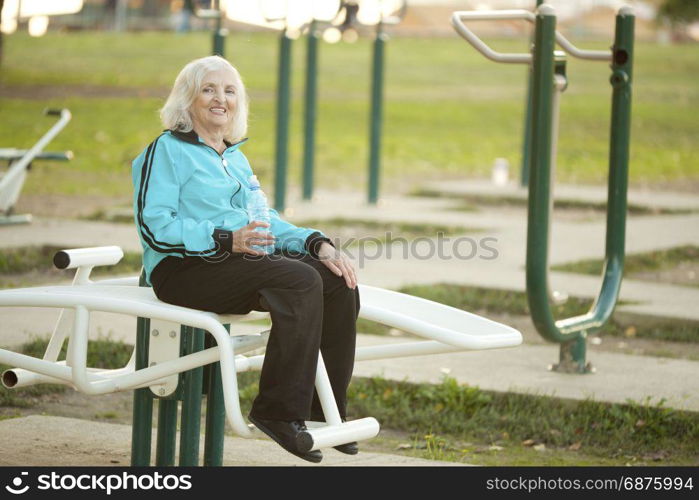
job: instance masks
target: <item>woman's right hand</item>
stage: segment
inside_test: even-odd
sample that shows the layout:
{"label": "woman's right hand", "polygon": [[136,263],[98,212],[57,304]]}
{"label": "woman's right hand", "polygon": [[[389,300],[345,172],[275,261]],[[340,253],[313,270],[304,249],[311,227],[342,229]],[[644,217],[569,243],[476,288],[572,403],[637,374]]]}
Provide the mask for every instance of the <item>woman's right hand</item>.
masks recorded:
{"label": "woman's right hand", "polygon": [[232,233],[232,248],[233,252],[244,253],[259,256],[265,255],[264,252],[251,248],[254,246],[263,246],[274,245],[275,239],[272,233],[268,232],[256,231],[255,229],[259,227],[269,228],[270,224],[258,221],[253,221],[239,230]]}

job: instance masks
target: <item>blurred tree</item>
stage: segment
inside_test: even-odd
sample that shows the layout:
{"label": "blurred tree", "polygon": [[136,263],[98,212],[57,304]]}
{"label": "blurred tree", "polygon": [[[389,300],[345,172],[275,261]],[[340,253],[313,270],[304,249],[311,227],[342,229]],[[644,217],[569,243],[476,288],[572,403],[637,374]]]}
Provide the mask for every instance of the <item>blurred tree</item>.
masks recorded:
{"label": "blurred tree", "polygon": [[699,21],[699,1],[695,0],[664,0],[658,11],[658,18],[667,20],[674,24],[689,24],[695,21]]}
{"label": "blurred tree", "polygon": [[658,11],[658,20],[663,21],[669,21],[672,26],[680,26],[690,24],[695,21],[699,21],[699,1],[695,0],[664,0]]}
{"label": "blurred tree", "polygon": [[699,0],[663,0],[658,10],[656,20],[663,25],[667,26],[672,32],[673,38],[678,41],[688,39],[688,34],[687,27],[694,22],[699,21]]}

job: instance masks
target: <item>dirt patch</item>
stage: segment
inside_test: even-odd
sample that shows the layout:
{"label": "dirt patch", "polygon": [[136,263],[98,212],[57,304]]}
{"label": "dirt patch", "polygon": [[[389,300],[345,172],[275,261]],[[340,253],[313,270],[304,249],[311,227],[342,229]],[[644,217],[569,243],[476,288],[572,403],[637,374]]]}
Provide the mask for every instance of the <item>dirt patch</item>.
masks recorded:
{"label": "dirt patch", "polygon": [[16,417],[40,414],[124,424],[131,425],[133,402],[133,393],[129,391],[95,396],[87,395],[68,388],[64,392],[45,394],[31,399],[27,407],[0,406],[0,417]]}
{"label": "dirt patch", "polygon": [[629,278],[656,282],[699,287],[699,262],[680,262],[678,265],[670,269],[660,270],[655,271],[637,272],[629,275]]}
{"label": "dirt patch", "polygon": [[60,194],[49,194],[39,195],[23,194],[19,200],[15,208],[15,214],[29,213],[38,216],[44,216],[74,218],[89,216],[100,210],[107,210],[115,206],[121,206],[128,205],[131,201],[127,198],[121,197],[117,198],[94,195],[86,195],[76,196]]}

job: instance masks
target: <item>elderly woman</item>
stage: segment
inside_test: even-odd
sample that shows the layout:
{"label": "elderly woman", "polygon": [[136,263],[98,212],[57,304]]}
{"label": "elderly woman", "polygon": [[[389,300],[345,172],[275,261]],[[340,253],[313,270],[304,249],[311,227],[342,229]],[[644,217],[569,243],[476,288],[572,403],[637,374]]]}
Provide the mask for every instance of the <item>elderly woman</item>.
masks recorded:
{"label": "elderly woman", "polygon": [[[177,305],[221,313],[245,314],[253,310],[269,310],[272,326],[260,378],[259,391],[249,415],[249,420],[289,452],[314,463],[323,459],[321,451],[299,452],[296,443],[296,435],[306,429],[305,420],[325,420],[313,387],[319,350],[323,356],[341,417],[346,415],[346,394],[353,368],[359,299],[355,272],[349,261],[330,244],[330,240],[320,231],[295,226],[281,219],[276,211],[271,210],[271,224],[250,220],[246,209],[253,172],[241,148],[246,141],[248,106],[244,85],[237,70],[222,57],[212,56],[191,61],[181,71],[160,114],[166,130],[133,161],[135,219],[143,247],[143,261],[146,278],[160,300]],[[356,442],[335,447],[341,452],[354,455],[358,451]],[[259,249],[274,244],[274,255],[267,255]]]}

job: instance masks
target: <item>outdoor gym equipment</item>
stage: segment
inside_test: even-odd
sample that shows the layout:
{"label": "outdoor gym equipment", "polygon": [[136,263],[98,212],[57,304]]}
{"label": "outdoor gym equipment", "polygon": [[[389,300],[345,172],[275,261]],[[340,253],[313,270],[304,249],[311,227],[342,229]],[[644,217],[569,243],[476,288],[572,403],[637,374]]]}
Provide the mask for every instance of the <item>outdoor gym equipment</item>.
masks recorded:
{"label": "outdoor gym equipment", "polygon": [[[367,199],[369,204],[376,204],[378,200],[380,173],[381,136],[382,130],[385,45],[388,39],[384,26],[399,24],[407,10],[407,1],[403,0],[388,7],[394,11],[390,15],[382,9],[381,1],[376,3],[373,19],[362,18],[363,24],[375,25],[375,34],[372,53],[372,75],[369,126],[368,194]],[[308,200],[312,199],[314,160],[317,77],[317,51],[318,35],[316,27],[317,21],[311,21],[308,35],[304,124],[304,150],[302,175],[303,199]],[[345,28],[354,28],[354,23],[360,22],[357,17],[361,6],[353,2],[342,5],[346,11]]]}
{"label": "outdoor gym equipment", "polygon": [[43,150],[67,124],[71,118],[71,112],[67,109],[58,110],[50,109],[43,113],[50,116],[58,116],[59,120],[28,150],[22,150],[14,148],[0,148],[0,160],[8,160],[8,170],[0,175],[0,225],[30,223],[31,219],[31,214],[13,215],[12,211],[19,197],[28,172],[34,160],[55,160],[66,161],[72,159],[73,155],[71,151],[59,152],[43,152]]}
{"label": "outdoor gym equipment", "polygon": [[[53,261],[59,269],[77,269],[73,284],[8,290],[0,290],[0,307],[47,307],[61,310],[57,325],[42,359],[0,348],[0,362],[15,367],[2,373],[2,382],[8,389],[43,383],[65,384],[92,395],[135,389],[132,449],[132,465],[150,465],[152,400],[160,399],[156,465],[174,465],[178,399],[182,401],[179,465],[198,465],[203,368],[208,377],[204,465],[221,465],[223,453],[223,427],[226,419],[237,436],[255,436],[241,414],[236,373],[261,368],[264,355],[244,355],[265,345],[268,332],[251,335],[231,335],[226,327],[267,316],[261,312],[244,315],[220,315],[172,305],[159,301],[151,288],[140,286],[138,277],[90,281],[90,272],[94,266],[115,264],[124,256],[121,248],[112,246],[66,250],[57,253]],[[464,311],[420,298],[380,288],[360,285],[361,304],[360,317],[407,331],[426,339],[422,341],[357,347],[356,361],[516,346],[521,343],[521,334],[512,328]],[[88,367],[86,362],[90,314],[96,310],[138,317],[137,342],[129,362],[120,369],[109,370]],[[312,450],[375,437],[379,430],[379,423],[370,417],[344,423],[340,417],[321,355],[318,362],[316,386],[327,423],[311,422],[303,440]],[[73,309],[74,317],[72,332],[59,328],[64,309]],[[67,338],[68,344],[66,360],[58,360],[59,352]]]}
{"label": "outdoor gym equipment", "polygon": [[[522,143],[522,159],[520,173],[520,187],[528,187],[530,167],[531,133],[532,101],[532,69],[530,64],[527,73],[527,91],[525,103],[524,130],[524,135]],[[543,4],[543,0],[536,0],[536,8]],[[530,38],[530,45],[534,40]]]}
{"label": "outdoor gym equipment", "polygon": [[[318,2],[318,7],[307,0],[287,0],[285,9],[267,12],[262,8],[264,18],[269,23],[276,23],[280,30],[280,39],[277,87],[274,208],[280,211],[285,210],[288,158],[289,122],[291,97],[290,92],[292,43],[295,37],[291,33],[308,29],[304,123],[303,163],[302,172],[303,199],[311,200],[313,191],[315,135],[317,80],[318,32],[321,26],[328,25],[339,12],[353,6],[352,14],[347,14],[347,23],[342,27],[352,27],[359,6],[360,18],[362,6],[354,2],[342,2],[336,1]],[[395,12],[390,15],[382,8],[382,2],[378,0],[372,3],[367,0],[365,4],[373,4],[373,15],[361,18],[362,24],[376,27],[373,55],[369,145],[369,175],[368,202],[373,204],[377,203],[379,182],[383,86],[384,48],[387,37],[384,31],[385,24],[398,24],[405,14],[407,1],[395,0],[386,3],[387,9]],[[294,24],[289,21],[293,12]],[[336,4],[338,9],[329,8]],[[261,0],[260,5],[266,3]]]}
{"label": "outdoor gym equipment", "polygon": [[379,186],[381,139],[383,116],[383,84],[385,44],[388,39],[383,27],[388,24],[398,24],[405,15],[407,8],[407,1],[403,1],[402,5],[396,15],[385,17],[382,12],[377,23],[373,51],[372,77],[370,131],[369,175],[368,194],[368,202],[375,205],[378,200]]}
{"label": "outdoor gym equipment", "polygon": [[210,8],[204,9],[195,7],[193,1],[189,1],[190,5],[185,7],[190,8],[194,15],[201,19],[214,20],[212,42],[212,55],[218,55],[225,58],[225,38],[228,33],[226,29],[222,27],[222,21],[223,15],[221,9],[221,4],[220,0],[211,0]]}
{"label": "outdoor gym equipment", "polygon": [[[611,316],[617,301],[623,273],[627,198],[629,142],[634,24],[633,10],[626,6],[621,8],[616,16],[615,41],[610,51],[594,51],[578,49],[555,29],[556,20],[554,7],[544,4],[537,8],[536,15],[524,10],[455,12],[452,17],[452,23],[457,32],[486,57],[496,62],[528,64],[532,66],[531,172],[529,181],[526,274],[528,300],[534,324],[541,335],[548,340],[561,344],[559,363],[552,367],[554,371],[581,373],[591,372],[591,365],[586,362],[586,339],[589,334],[602,328]],[[554,50],[556,42],[572,57],[611,62],[612,99],[605,260],[601,289],[588,314],[554,321],[549,301],[548,264],[550,213],[552,205],[551,180],[556,158],[560,94],[565,90],[567,84],[565,53]],[[485,20],[506,20],[521,19],[536,23],[533,54],[505,54],[494,51],[464,25],[464,21]]]}

